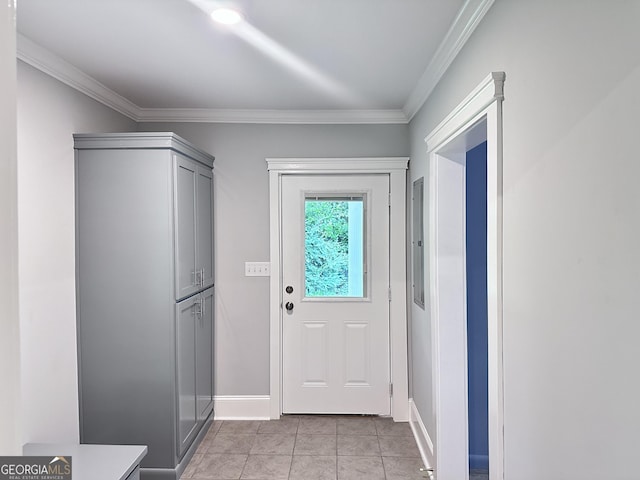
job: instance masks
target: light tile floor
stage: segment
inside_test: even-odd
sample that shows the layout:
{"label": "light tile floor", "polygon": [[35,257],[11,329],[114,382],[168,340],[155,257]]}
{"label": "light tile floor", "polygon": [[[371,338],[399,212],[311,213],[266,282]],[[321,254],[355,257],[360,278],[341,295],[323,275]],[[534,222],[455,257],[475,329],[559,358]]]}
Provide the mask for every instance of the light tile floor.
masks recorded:
{"label": "light tile floor", "polygon": [[267,480],[422,480],[427,477],[418,470],[423,466],[419,452],[408,423],[397,423],[389,418],[354,416],[296,416],[284,416],[278,421],[230,421],[214,422],[181,478],[199,480],[230,480],[234,479]]}
{"label": "light tile floor", "polygon": [[[323,416],[287,415],[276,421],[214,421],[208,432],[181,478],[197,480],[361,480],[422,480],[428,477],[419,470],[423,465],[419,452],[408,423],[397,423],[389,418],[354,416]],[[479,471],[471,471],[470,480],[488,480],[488,473]]]}
{"label": "light tile floor", "polygon": [[470,475],[469,480],[489,480],[489,474],[487,470],[471,469],[470,471]]}

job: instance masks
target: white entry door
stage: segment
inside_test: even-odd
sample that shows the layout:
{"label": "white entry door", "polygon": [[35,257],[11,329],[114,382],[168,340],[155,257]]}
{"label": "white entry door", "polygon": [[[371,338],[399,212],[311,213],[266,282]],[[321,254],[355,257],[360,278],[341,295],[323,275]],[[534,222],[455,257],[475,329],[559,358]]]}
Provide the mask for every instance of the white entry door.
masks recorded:
{"label": "white entry door", "polygon": [[281,218],[282,232],[282,364],[283,413],[390,414],[389,289],[389,175],[283,175],[282,180]]}

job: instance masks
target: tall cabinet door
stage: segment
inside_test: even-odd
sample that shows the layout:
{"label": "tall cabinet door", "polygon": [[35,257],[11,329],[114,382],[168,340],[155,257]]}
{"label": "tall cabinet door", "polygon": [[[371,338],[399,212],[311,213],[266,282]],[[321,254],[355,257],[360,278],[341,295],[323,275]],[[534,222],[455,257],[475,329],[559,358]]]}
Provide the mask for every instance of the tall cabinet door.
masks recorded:
{"label": "tall cabinet door", "polygon": [[198,165],[184,157],[174,154],[174,196],[176,259],[176,299],[181,299],[198,292],[200,280],[198,276],[196,261],[196,201],[197,175]]}
{"label": "tall cabinet door", "polygon": [[191,443],[195,435],[198,415],[196,404],[196,364],[194,352],[194,344],[198,322],[202,306],[200,295],[196,295],[178,303],[176,307],[176,333],[177,409],[177,428],[178,436],[177,443],[179,455],[185,452]]}
{"label": "tall cabinet door", "polygon": [[196,369],[196,387],[197,411],[198,421],[204,422],[213,409],[213,340],[214,300],[214,288],[209,288],[200,294],[202,307],[201,312],[202,313],[197,323],[195,343]]}
{"label": "tall cabinet door", "polygon": [[212,170],[199,165],[197,171],[197,176],[196,193],[197,197],[196,206],[196,267],[199,271],[201,286],[206,288],[214,284],[213,229],[213,175]]}

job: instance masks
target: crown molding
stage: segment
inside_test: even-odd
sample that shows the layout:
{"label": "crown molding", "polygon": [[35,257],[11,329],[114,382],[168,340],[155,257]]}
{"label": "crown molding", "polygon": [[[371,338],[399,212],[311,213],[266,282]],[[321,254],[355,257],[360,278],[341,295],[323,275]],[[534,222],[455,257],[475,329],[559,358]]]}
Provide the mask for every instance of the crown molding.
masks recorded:
{"label": "crown molding", "polygon": [[69,63],[23,35],[17,33],[17,58],[54,78],[118,112],[134,120],[138,118],[139,107],[125,98],[111,90],[96,80]]}
{"label": "crown molding", "polygon": [[191,108],[181,109],[164,109],[160,108],[148,109],[139,110],[138,122],[172,122],[233,123],[284,124],[407,124],[408,120],[402,110],[300,110],[212,109],[195,109]]}
{"label": "crown molding", "polygon": [[77,133],[73,134],[74,144],[74,148],[78,150],[117,149],[172,149],[213,168],[214,157],[207,152],[196,147],[183,138],[172,132],[127,132],[125,133],[102,133],[98,134],[90,133]]}
{"label": "crown molding", "polygon": [[17,34],[17,57],[22,61],[116,111],[138,122],[185,122],[230,123],[285,124],[408,124],[408,119],[402,110],[273,110],[227,109],[163,108],[142,108],[107,87],[58,56],[21,34]]}
{"label": "crown molding", "polygon": [[435,88],[442,77],[460,51],[493,4],[495,0],[467,0],[460,11],[421,78],[404,105],[403,110],[409,122],[426,101]]}
{"label": "crown molding", "polygon": [[58,56],[18,32],[17,36],[17,58],[137,122],[190,122],[215,123],[295,124],[407,124],[422,106],[495,0],[467,0],[460,11],[421,78],[402,109],[341,110],[274,110],[228,109],[164,108],[142,108],[107,87]]}

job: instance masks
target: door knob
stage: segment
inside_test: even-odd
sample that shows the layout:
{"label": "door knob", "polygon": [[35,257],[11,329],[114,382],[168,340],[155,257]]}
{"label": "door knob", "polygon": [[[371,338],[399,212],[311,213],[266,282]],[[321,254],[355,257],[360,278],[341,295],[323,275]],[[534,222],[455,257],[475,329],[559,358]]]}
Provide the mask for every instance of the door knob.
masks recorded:
{"label": "door knob", "polygon": [[285,307],[285,309],[289,312],[291,312],[293,310],[294,306],[295,305],[291,302],[286,302]]}

